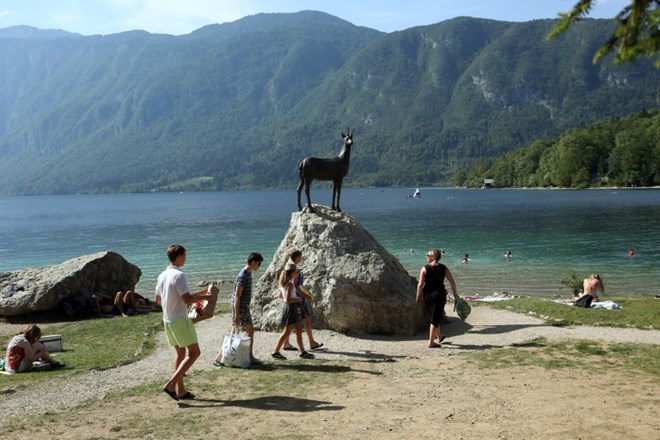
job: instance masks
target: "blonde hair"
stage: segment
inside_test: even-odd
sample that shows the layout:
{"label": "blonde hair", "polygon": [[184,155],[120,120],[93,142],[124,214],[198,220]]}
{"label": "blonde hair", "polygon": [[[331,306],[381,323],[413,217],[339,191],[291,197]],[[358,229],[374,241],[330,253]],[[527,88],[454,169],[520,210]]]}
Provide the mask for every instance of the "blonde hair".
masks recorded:
{"label": "blonde hair", "polygon": [[590,277],[594,280],[597,280],[596,284],[596,288],[602,293],[604,293],[604,284],[599,274],[593,273],[592,273]]}
{"label": "blonde hair", "polygon": [[33,343],[39,340],[41,336],[41,331],[39,327],[33,324],[27,326],[23,329],[21,333],[24,335],[25,339],[31,343]]}
{"label": "blonde hair", "polygon": [[279,278],[279,284],[284,287],[291,278],[293,273],[295,273],[297,269],[297,266],[293,263],[287,263],[285,267],[281,272]]}
{"label": "blonde hair", "polygon": [[435,261],[438,262],[440,261],[441,257],[441,250],[436,248],[432,248],[434,249],[430,249],[428,252],[433,254],[435,257]]}

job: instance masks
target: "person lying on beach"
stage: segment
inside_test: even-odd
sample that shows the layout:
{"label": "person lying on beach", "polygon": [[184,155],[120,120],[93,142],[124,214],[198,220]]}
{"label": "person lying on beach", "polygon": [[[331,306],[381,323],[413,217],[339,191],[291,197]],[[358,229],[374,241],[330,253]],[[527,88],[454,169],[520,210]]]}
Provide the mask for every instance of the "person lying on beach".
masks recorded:
{"label": "person lying on beach", "polygon": [[11,339],[7,347],[5,371],[11,374],[16,373],[26,372],[34,369],[34,362],[41,361],[45,362],[53,368],[60,368],[65,366],[65,364],[54,359],[49,354],[47,349],[39,340],[41,337],[41,331],[39,327],[33,324],[25,327],[22,332]]}
{"label": "person lying on beach", "polygon": [[114,297],[101,293],[95,293],[93,297],[96,299],[97,311],[99,315],[104,314],[118,316],[132,316],[136,314],[141,314],[148,313],[155,310],[151,305],[148,305],[145,298],[130,290],[125,292],[121,291],[117,292]]}

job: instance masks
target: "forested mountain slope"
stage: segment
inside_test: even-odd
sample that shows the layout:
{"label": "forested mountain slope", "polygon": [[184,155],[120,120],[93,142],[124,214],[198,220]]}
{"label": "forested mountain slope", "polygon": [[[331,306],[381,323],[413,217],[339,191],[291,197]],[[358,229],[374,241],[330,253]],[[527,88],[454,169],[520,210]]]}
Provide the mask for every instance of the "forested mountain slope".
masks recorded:
{"label": "forested mountain slope", "polygon": [[29,194],[290,187],[297,185],[297,163],[307,155],[337,155],[345,126],[355,127],[355,144],[346,185],[409,185],[447,183],[456,169],[465,168],[476,159],[491,159],[545,137],[606,118],[660,106],[660,72],[643,59],[635,65],[616,66],[608,59],[594,66],[590,57],[613,30],[607,20],[586,20],[552,43],[544,41],[553,20],[512,23],[464,17],[388,34],[357,26],[323,13],[307,11],[294,14],[259,14],[227,24],[207,26],[185,36],[160,35],[137,31],[105,36],[82,36],[61,31],[44,31],[23,27],[0,29],[0,194]]}

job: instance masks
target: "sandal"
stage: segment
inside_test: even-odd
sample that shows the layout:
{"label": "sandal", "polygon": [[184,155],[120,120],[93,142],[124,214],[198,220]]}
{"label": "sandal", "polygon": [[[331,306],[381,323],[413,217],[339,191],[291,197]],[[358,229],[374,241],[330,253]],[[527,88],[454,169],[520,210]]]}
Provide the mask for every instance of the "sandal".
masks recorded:
{"label": "sandal", "polygon": [[66,366],[66,364],[60,361],[58,361],[49,365],[53,369],[57,369],[62,368]]}
{"label": "sandal", "polygon": [[162,390],[170,397],[176,401],[179,401],[179,398],[178,398],[175,390],[168,390],[165,386]]}
{"label": "sandal", "polygon": [[271,354],[272,357],[278,359],[283,360],[287,359],[279,352],[275,352]]}
{"label": "sandal", "polygon": [[322,343],[318,343],[314,346],[310,347],[311,350],[314,350],[322,348],[325,345]]}
{"label": "sandal", "polygon": [[300,356],[301,358],[306,359],[313,359],[314,357],[314,355],[306,351],[305,351],[300,354]]}
{"label": "sandal", "polygon": [[217,360],[212,363],[212,365],[216,368],[222,368],[223,366],[224,365],[220,362],[217,361]]}
{"label": "sandal", "polygon": [[292,346],[284,347],[283,346],[283,350],[288,351],[297,351],[298,349],[297,347],[290,345]]}

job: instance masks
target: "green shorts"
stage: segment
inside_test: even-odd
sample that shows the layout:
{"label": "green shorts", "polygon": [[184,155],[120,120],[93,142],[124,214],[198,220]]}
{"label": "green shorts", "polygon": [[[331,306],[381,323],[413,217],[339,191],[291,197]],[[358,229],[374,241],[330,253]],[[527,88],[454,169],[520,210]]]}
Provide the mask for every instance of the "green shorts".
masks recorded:
{"label": "green shorts", "polygon": [[171,346],[184,348],[197,343],[198,341],[197,335],[193,324],[190,318],[186,317],[187,318],[180,319],[171,323],[164,322],[164,326],[168,343]]}

